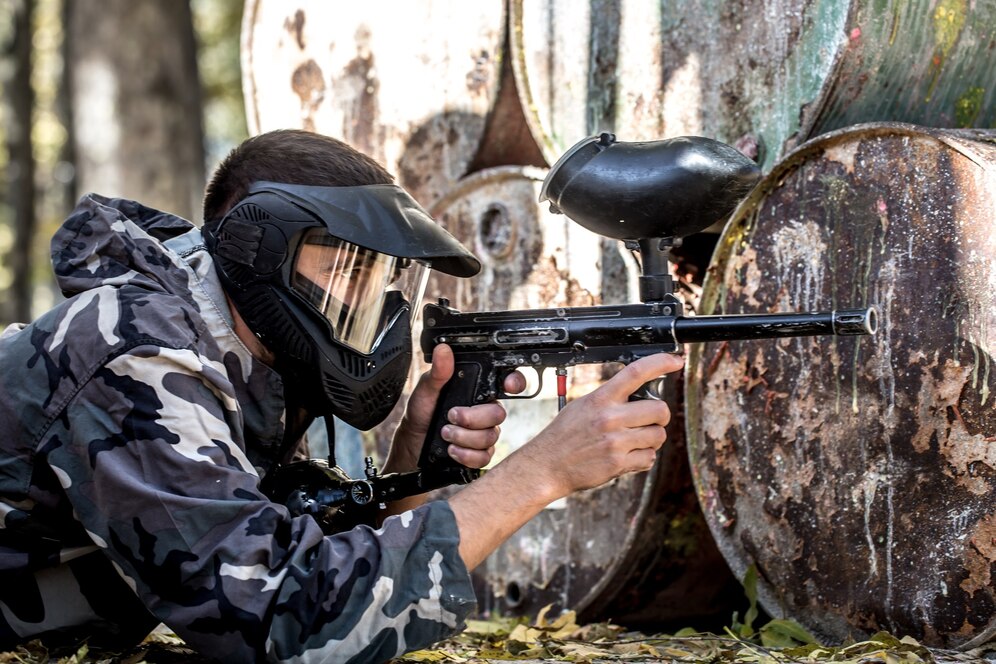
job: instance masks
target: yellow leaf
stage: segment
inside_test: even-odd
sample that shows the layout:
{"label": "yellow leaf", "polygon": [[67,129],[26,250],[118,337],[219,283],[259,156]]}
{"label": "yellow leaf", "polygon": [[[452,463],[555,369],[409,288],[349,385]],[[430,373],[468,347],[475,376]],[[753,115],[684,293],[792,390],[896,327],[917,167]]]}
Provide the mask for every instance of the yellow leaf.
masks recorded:
{"label": "yellow leaf", "polygon": [[508,636],[508,641],[514,641],[525,644],[533,644],[537,642],[540,636],[544,634],[544,631],[521,624],[516,626]]}
{"label": "yellow leaf", "polygon": [[592,646],[591,645],[572,642],[562,644],[556,647],[557,653],[561,656],[570,657],[572,661],[580,661],[584,662],[596,659],[602,659],[611,656],[610,651]]}
{"label": "yellow leaf", "polygon": [[551,610],[553,605],[552,604],[548,604],[541,608],[537,615],[535,623],[536,627],[547,627],[546,614]]}
{"label": "yellow leaf", "polygon": [[469,633],[483,635],[500,634],[507,633],[520,623],[518,620],[503,618],[488,620],[467,620],[464,632]]}
{"label": "yellow leaf", "polygon": [[533,657],[540,658],[550,656],[546,648],[535,643],[531,644],[510,640],[506,645],[507,651],[519,658],[528,658]]}
{"label": "yellow leaf", "polygon": [[445,661],[449,659],[446,653],[436,650],[420,650],[407,653],[400,658],[402,662],[436,662]]}
{"label": "yellow leaf", "polygon": [[576,615],[575,611],[567,611],[561,615],[558,619],[551,624],[549,628],[551,631],[550,635],[552,638],[563,639],[569,638],[573,634],[578,631],[579,627],[576,621]]}

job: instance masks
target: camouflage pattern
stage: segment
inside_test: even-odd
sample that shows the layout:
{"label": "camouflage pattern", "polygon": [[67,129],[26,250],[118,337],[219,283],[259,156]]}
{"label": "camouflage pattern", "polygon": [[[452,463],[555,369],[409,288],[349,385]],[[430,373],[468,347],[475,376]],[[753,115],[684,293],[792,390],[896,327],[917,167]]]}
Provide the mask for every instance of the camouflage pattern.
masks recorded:
{"label": "camouflage pattern", "polygon": [[0,648],[41,634],[48,639],[87,635],[92,643],[137,640],[161,621],[205,655],[232,662],[377,662],[432,643],[458,630],[475,603],[469,576],[458,554],[458,531],[449,505],[437,501],[388,520],[379,531],[365,526],[327,538],[310,517],[291,518],[285,508],[269,501],[259,492],[259,477],[278,451],[283,434],[284,403],[281,377],[251,356],[232,330],[231,314],[198,230],[185,220],[129,202],[89,195],[52,239],[52,260],[66,300],[30,325],[12,325],[0,337],[0,606]]}

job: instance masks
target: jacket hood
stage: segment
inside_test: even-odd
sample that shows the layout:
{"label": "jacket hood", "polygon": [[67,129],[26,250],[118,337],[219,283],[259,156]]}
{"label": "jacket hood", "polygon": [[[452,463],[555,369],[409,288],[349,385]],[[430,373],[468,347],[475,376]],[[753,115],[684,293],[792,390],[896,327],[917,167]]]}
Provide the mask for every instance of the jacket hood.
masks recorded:
{"label": "jacket hood", "polygon": [[162,242],[192,230],[195,225],[177,216],[154,209],[131,200],[108,198],[92,193],[82,197],[71,215],[54,235],[51,244],[51,257],[57,282],[63,294],[68,297],[106,285],[131,285],[158,291],[175,293],[189,291],[188,274],[180,265],[178,257],[163,246]]}

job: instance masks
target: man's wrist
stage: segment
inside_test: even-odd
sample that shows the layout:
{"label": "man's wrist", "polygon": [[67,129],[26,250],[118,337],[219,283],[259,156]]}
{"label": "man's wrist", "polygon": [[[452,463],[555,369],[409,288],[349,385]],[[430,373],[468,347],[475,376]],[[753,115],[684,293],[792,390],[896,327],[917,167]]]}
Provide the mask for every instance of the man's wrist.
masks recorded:
{"label": "man's wrist", "polygon": [[521,495],[531,497],[530,502],[534,502],[543,507],[569,494],[570,490],[548,463],[544,463],[534,452],[535,439],[519,449],[496,466],[493,470],[509,477],[509,481],[516,486]]}
{"label": "man's wrist", "polygon": [[419,450],[416,449],[417,442],[408,425],[407,418],[403,418],[396,431],[383,468],[384,472],[401,472],[417,469],[418,465]]}

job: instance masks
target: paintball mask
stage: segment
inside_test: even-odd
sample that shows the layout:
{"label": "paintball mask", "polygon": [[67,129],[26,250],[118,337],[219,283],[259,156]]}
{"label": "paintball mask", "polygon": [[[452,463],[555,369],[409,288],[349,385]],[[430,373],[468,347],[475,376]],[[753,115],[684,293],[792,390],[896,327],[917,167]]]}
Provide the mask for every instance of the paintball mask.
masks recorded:
{"label": "paintball mask", "polygon": [[313,415],[335,415],[355,428],[369,429],[387,417],[401,395],[411,363],[411,329],[431,267],[456,276],[472,276],[481,268],[476,258],[431,218],[402,188],[394,185],[327,187],[257,182],[220,222],[205,228],[206,245],[215,259],[219,276],[244,321],[276,358],[275,369],[283,376],[291,397]]}

